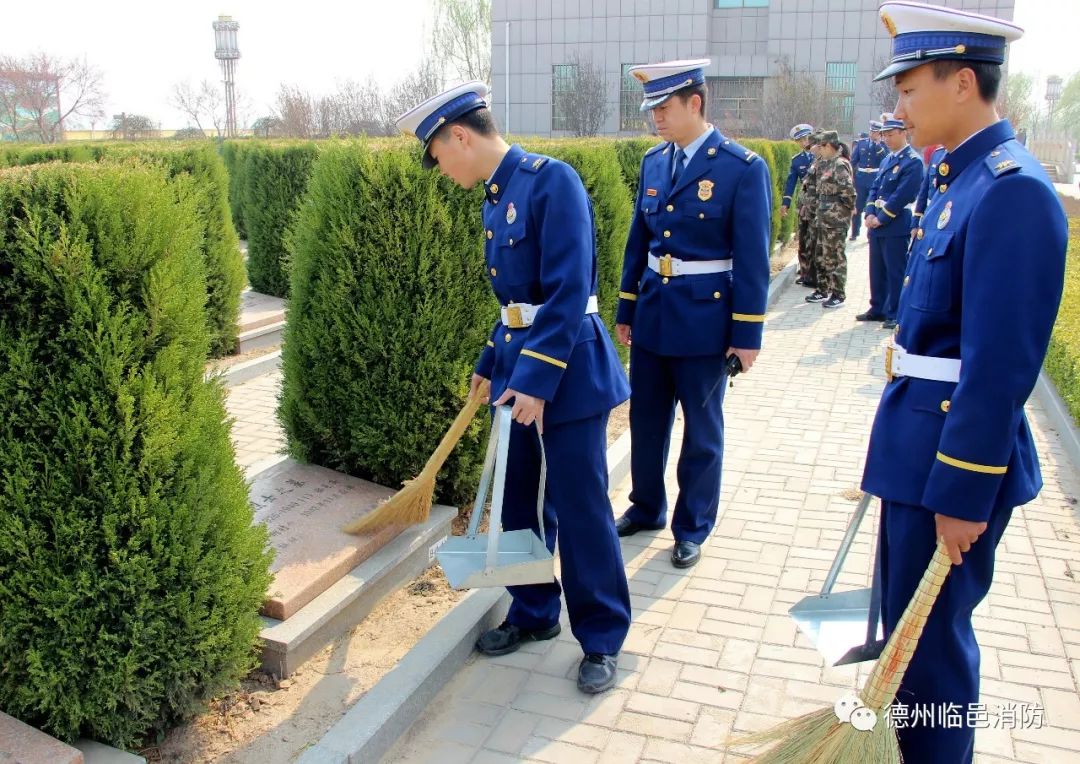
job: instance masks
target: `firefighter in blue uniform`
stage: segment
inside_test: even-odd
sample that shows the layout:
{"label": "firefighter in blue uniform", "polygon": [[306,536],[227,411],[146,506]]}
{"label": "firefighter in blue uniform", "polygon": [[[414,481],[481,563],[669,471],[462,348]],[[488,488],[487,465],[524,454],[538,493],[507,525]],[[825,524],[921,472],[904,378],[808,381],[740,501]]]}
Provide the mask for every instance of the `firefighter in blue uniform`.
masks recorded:
{"label": "firefighter in blue uniform", "polygon": [[856,190],[856,210],[852,219],[851,240],[857,240],[860,234],[863,213],[870,190],[882,162],[889,153],[887,149],[880,141],[882,122],[872,119],[869,124],[870,132],[869,136],[856,142],[852,150],[851,163],[854,173],[854,179]]}
{"label": "firefighter in blue uniform", "polygon": [[810,124],[799,124],[792,128],[790,135],[791,139],[797,142],[802,150],[791,159],[788,176],[785,185],[784,194],[782,198],[781,217],[787,216],[798,183],[805,177],[814,159],[809,149],[810,143],[810,137],[815,130]]}
{"label": "firefighter in blue uniform", "polygon": [[[503,309],[475,368],[471,386],[474,394],[490,379],[493,405],[513,405],[513,420],[504,490],[503,529],[537,528],[536,506],[543,450],[547,461],[545,508],[546,543],[553,552],[557,536],[570,625],[585,654],[579,666],[578,687],[585,693],[602,692],[615,684],[617,660],[631,620],[628,587],[608,495],[606,455],[606,424],[609,411],[629,397],[628,383],[613,343],[596,310],[597,264],[592,206],[579,176],[567,164],[508,145],[497,132],[486,99],[487,85],[472,81],[427,100],[398,119],[398,127],[422,140],[424,167],[435,166],[462,187],[471,188],[486,179],[483,212],[486,274]],[[551,639],[559,633],[560,585],[553,583],[509,587],[513,600],[504,624],[480,636],[476,646],[483,653],[496,656],[513,652],[525,641]]]}
{"label": "firefighter in blue uniform", "polygon": [[[1036,448],[1023,410],[1044,359],[1063,288],[1067,231],[1065,216],[1050,181],[1037,160],[1016,140],[1010,123],[1000,119],[994,107],[1007,45],[1023,32],[1008,21],[917,3],[885,2],[880,16],[893,37],[892,63],[876,79],[894,78],[900,96],[895,117],[912,125],[919,145],[941,144],[947,149],[937,166],[937,184],[915,233],[899,309],[899,320],[886,362],[889,377],[872,428],[862,488],[881,499],[882,615],[886,633],[893,632],[939,542],[945,546],[954,564],[930,615],[896,696],[910,721],[897,729],[903,760],[925,764],[964,764],[973,760],[973,704],[979,703],[979,650],[970,617],[991,586],[996,547],[1015,507],[1033,500],[1042,484]],[[935,724],[954,703],[959,726]]]}
{"label": "firefighter in blue uniform", "polygon": [[944,147],[939,147],[932,153],[929,166],[927,167],[923,182],[913,210],[913,226],[911,236],[917,235],[917,227],[921,224],[929,198],[936,189],[938,176],[937,168],[947,152]]}
{"label": "firefighter in blue uniform", "polygon": [[672,517],[674,567],[687,568],[700,561],[700,548],[715,524],[719,503],[724,434],[722,408],[727,357],[737,355],[743,369],[749,371],[761,346],[768,288],[771,196],[769,172],[763,159],[725,136],[705,121],[705,69],[708,59],[633,67],[630,73],[645,85],[642,109],[651,112],[659,135],[666,140],[643,157],[634,215],[626,247],[616,328],[620,341],[631,346],[631,505],[616,525],[621,536],[666,526],[668,505],[664,477],[676,404],[681,404],[685,425],[678,467],[679,494]]}
{"label": "firefighter in blue uniform", "polygon": [[881,165],[870,191],[863,214],[869,231],[870,257],[870,307],[866,312],[856,316],[857,321],[883,321],[884,328],[890,329],[896,326],[896,312],[905,269],[912,222],[910,205],[914,203],[924,180],[924,166],[918,154],[908,143],[904,123],[888,113],[883,122],[882,137],[890,152]]}

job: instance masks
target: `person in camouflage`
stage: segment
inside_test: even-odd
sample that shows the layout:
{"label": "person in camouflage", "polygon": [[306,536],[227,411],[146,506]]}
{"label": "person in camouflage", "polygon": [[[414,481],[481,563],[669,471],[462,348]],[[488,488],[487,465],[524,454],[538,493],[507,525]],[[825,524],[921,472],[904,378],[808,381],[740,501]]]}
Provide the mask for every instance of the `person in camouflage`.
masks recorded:
{"label": "person in camouflage", "polygon": [[819,253],[815,271],[817,290],[805,299],[809,302],[821,302],[824,309],[836,308],[844,305],[847,265],[845,248],[848,228],[855,209],[856,194],[851,165],[843,155],[843,145],[835,131],[828,131],[823,134],[819,147],[816,164],[815,190],[816,206],[814,224],[814,235]]}
{"label": "person in camouflage", "polygon": [[795,283],[816,289],[815,256],[815,229],[814,222],[816,206],[816,195],[815,191],[817,158],[821,131],[817,131],[809,137],[808,150],[814,155],[814,160],[803,179],[798,198],[798,247],[799,275]]}

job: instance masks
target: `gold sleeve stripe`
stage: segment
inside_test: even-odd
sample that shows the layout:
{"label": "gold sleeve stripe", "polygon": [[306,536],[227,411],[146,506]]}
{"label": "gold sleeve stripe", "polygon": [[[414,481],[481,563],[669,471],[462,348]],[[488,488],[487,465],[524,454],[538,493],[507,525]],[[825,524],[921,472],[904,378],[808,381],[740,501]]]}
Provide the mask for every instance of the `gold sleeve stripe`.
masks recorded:
{"label": "gold sleeve stripe", "polygon": [[494,348],[495,346],[493,342],[494,341],[488,340],[486,343],[487,346],[490,347]]}
{"label": "gold sleeve stripe", "polygon": [[535,358],[563,369],[567,369],[567,363],[529,349],[522,349],[521,355]]}
{"label": "gold sleeve stripe", "polygon": [[922,217],[924,213],[920,212],[915,212],[912,214],[916,217]]}
{"label": "gold sleeve stripe", "polygon": [[736,313],[732,313],[732,319],[737,321],[761,323],[765,322],[765,315],[748,314]]}
{"label": "gold sleeve stripe", "polygon": [[896,215],[888,210],[883,204],[880,208],[880,210],[890,217],[895,219]]}
{"label": "gold sleeve stripe", "polygon": [[637,301],[637,295],[632,293],[624,292],[620,291],[619,298],[631,301]]}
{"label": "gold sleeve stripe", "polygon": [[937,459],[945,464],[962,469],[979,473],[997,475],[1005,474],[1007,470],[1007,466],[989,466],[972,463],[952,458],[938,452]]}

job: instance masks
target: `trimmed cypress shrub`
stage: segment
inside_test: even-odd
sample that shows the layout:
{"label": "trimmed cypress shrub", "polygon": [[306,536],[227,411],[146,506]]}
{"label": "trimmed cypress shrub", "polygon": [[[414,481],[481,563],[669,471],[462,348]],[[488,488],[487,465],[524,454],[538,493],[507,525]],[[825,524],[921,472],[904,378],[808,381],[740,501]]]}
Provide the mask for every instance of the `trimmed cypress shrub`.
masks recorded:
{"label": "trimmed cypress shrub", "polygon": [[[774,181],[778,198],[782,202],[784,187],[786,183],[791,161],[801,150],[797,143],[790,141],[775,141],[771,143],[776,163],[776,173],[774,177]],[[787,216],[780,219],[780,231],[778,237],[780,243],[787,243],[794,234],[797,218],[793,199],[793,205]],[[798,189],[798,184],[795,193],[797,199]]]}
{"label": "trimmed cypress shrub", "polygon": [[221,155],[226,167],[229,181],[228,190],[229,205],[233,224],[239,238],[247,239],[246,225],[243,216],[243,207],[242,202],[245,179],[243,173],[244,151],[251,143],[242,143],[235,141],[227,141],[222,144]]}
{"label": "trimmed cypress shrub", "polygon": [[159,169],[142,167],[54,165],[0,171],[0,358],[0,524],[0,708],[66,741],[82,735],[129,748],[193,713],[252,667],[260,621],[257,614],[270,580],[266,529],[254,526],[245,481],[233,458],[221,384],[202,378],[207,339],[198,188],[189,177],[167,181]]}
{"label": "trimmed cypress shrub", "polygon": [[[292,456],[393,487],[418,474],[467,396],[469,378],[497,315],[497,306],[485,278],[480,212],[482,190],[462,191],[435,172],[421,170],[418,147],[385,146],[362,142],[332,143],[316,161],[308,189],[286,243],[291,259],[291,289],[283,357],[284,382],[279,410]],[[460,505],[468,501],[479,473],[484,426],[477,420],[454,451],[441,474],[437,494],[439,501]]]}
{"label": "trimmed cypress shrub", "polygon": [[1070,240],[1066,262],[1064,293],[1049,346],[1045,367],[1076,423],[1080,426],[1080,218],[1075,217],[1070,220]]}
{"label": "trimmed cypress shrub", "polygon": [[288,297],[289,283],[287,256],[283,238],[305,191],[313,164],[318,151],[314,143],[305,142],[280,145],[257,144],[247,148],[242,171],[244,177],[242,213],[248,235],[248,278],[252,288],[257,292],[282,297]]}
{"label": "trimmed cypress shrub", "polygon": [[189,175],[195,179],[200,193],[198,222],[204,229],[202,246],[207,294],[207,319],[210,332],[210,354],[216,358],[235,352],[241,292],[244,285],[244,268],[236,234],[231,222],[227,201],[228,179],[223,162],[208,141],[195,141],[184,144],[104,143],[90,147],[76,146],[35,146],[7,149],[5,155],[6,165],[23,165],[51,161],[143,162],[157,164],[167,169],[169,176]]}
{"label": "trimmed cypress shrub", "polygon": [[646,137],[618,139],[614,142],[619,161],[620,168],[625,182],[629,190],[631,200],[635,199],[639,181],[641,164],[646,152],[659,142],[658,137]]}

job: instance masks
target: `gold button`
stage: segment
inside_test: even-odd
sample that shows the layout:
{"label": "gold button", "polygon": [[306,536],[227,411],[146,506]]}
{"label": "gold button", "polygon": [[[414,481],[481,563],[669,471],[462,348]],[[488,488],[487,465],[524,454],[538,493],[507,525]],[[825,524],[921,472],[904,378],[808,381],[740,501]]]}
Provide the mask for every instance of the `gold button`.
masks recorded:
{"label": "gold button", "polygon": [[910,283],[910,276],[905,276],[903,283],[905,287]]}
{"label": "gold button", "polygon": [[666,206],[666,210],[669,212],[675,211],[674,210],[674,206],[669,204],[669,205]]}
{"label": "gold button", "polygon": [[498,194],[499,190],[499,186],[498,185],[493,183],[490,187],[490,192],[493,194]]}
{"label": "gold button", "polygon": [[704,219],[704,217],[705,217],[703,213],[699,213],[699,217],[700,219]]}
{"label": "gold button", "polygon": [[933,253],[933,249],[932,247],[928,249],[927,253],[927,257],[930,257]]}
{"label": "gold button", "polygon": [[497,276],[497,272],[496,268],[492,267],[490,271],[491,276],[493,277]]}
{"label": "gold button", "polygon": [[665,230],[663,235],[664,235],[665,238],[670,238],[671,234],[672,233],[668,230]]}
{"label": "gold button", "polygon": [[662,283],[664,284],[668,284],[669,282],[669,278],[665,277],[662,279]]}
{"label": "gold button", "polygon": [[509,239],[509,244],[512,246],[514,243],[514,239],[512,238]]}
{"label": "gold button", "polygon": [[713,293],[713,297],[717,299],[721,298],[721,293],[718,291],[717,291]]}
{"label": "gold button", "polygon": [[504,337],[504,341],[507,343],[511,342],[512,336],[510,333],[506,333]]}
{"label": "gold button", "polygon": [[941,402],[940,407],[943,412],[948,413],[950,409],[951,405],[951,400],[945,400]]}
{"label": "gold button", "polygon": [[948,175],[950,170],[949,166],[946,162],[939,163],[938,170],[939,174],[944,177]]}
{"label": "gold button", "polygon": [[943,183],[939,185],[938,189],[940,193],[943,193],[947,191],[948,185]]}
{"label": "gold button", "polygon": [[924,229],[920,228],[919,228],[917,233],[917,237],[920,241],[924,238],[925,232],[924,234]]}
{"label": "gold button", "polygon": [[487,230],[486,233],[487,239],[491,240],[493,237],[493,231],[491,230]]}

